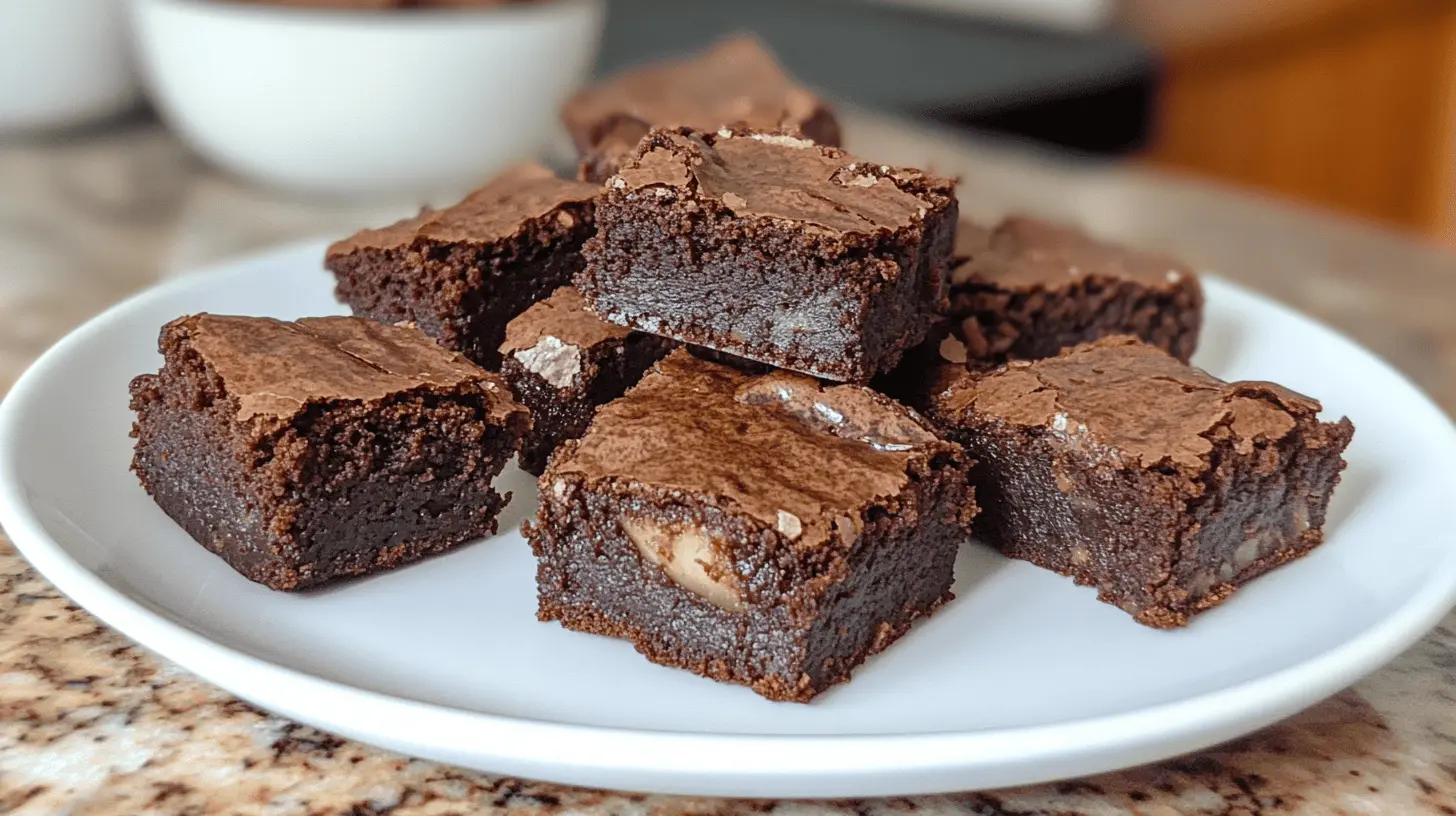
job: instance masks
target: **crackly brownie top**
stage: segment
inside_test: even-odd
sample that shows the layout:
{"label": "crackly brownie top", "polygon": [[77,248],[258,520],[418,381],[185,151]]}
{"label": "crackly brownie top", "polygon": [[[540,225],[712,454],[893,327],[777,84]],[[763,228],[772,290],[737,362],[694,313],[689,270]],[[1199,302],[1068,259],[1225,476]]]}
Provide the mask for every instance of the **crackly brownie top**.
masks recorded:
{"label": "crackly brownie top", "polygon": [[958,226],[955,251],[957,263],[952,275],[954,285],[983,282],[1010,288],[1052,288],[1092,278],[1137,280],[1161,288],[1175,286],[1187,279],[1195,279],[1194,273],[1182,263],[1165,255],[1140,251],[1098,241],[1079,229],[1023,216],[1012,216],[990,231],[964,220]]}
{"label": "crackly brownie top", "polygon": [[365,249],[386,250],[407,247],[420,239],[439,242],[484,244],[511,238],[528,223],[554,212],[567,228],[575,226],[575,215],[562,209],[566,205],[590,202],[600,190],[594,185],[561,179],[545,167],[529,163],[516,166],[453,206],[440,210],[425,209],[418,215],[379,229],[367,229],[332,245],[326,254],[331,258]]}
{"label": "crackly brownie top", "polygon": [[602,343],[627,337],[632,330],[604,322],[588,310],[581,294],[573,286],[564,286],[556,290],[546,299],[535,304],[507,325],[505,340],[500,350],[504,356],[513,357],[525,368],[558,388],[565,388],[573,383],[583,364],[582,353]]}
{"label": "crackly brownie top", "polygon": [[973,416],[1027,428],[1044,429],[1065,439],[1069,445],[1149,468],[1163,463],[1201,469],[1213,446],[1210,438],[1226,427],[1243,453],[1258,439],[1277,440],[1292,432],[1299,418],[1313,418],[1320,410],[1319,402],[1268,382],[1224,382],[1134,338],[1116,336],[1066,349],[1061,355],[1032,362],[1014,362],[983,375],[964,374],[932,399],[931,415],[954,426]]}
{"label": "crackly brownie top", "polygon": [[653,126],[684,126],[710,130],[729,124],[761,129],[799,128],[826,108],[822,101],[787,77],[774,58],[754,38],[740,36],[726,39],[704,53],[687,59],[665,61],[629,71],[585,90],[566,103],[561,114],[579,147],[595,147],[610,136],[620,140],[631,134],[638,138]]}
{"label": "crackly brownie top", "polygon": [[221,380],[228,394],[237,400],[239,421],[262,415],[288,419],[310,404],[337,401],[374,402],[395,394],[421,388],[450,389],[474,383],[483,385],[492,419],[520,410],[496,378],[453,352],[447,351],[413,327],[387,325],[355,317],[318,317],[289,322],[268,318],[203,314],[177,319],[162,329],[164,350],[176,341],[196,352]]}
{"label": "crackly brownie top", "polygon": [[[860,510],[880,498],[896,495],[908,485],[907,469],[914,459],[946,449],[911,411],[868,389],[852,385],[826,386],[811,378],[785,372],[756,376],[698,359],[680,349],[664,359],[628,395],[601,408],[585,437],[559,451],[541,484],[567,473],[579,474],[589,481],[612,481],[695,494],[724,508],[740,510],[803,545],[814,547],[827,540],[836,524],[857,524]],[[853,538],[852,532],[841,530],[842,537]]]}
{"label": "crackly brownie top", "polygon": [[953,182],[910,169],[871,164],[836,148],[819,146],[807,140],[780,133],[722,129],[711,133],[685,129],[656,129],[639,145],[633,157],[607,185],[614,190],[633,192],[653,187],[672,188],[717,201],[739,218],[765,217],[792,221],[819,232],[867,234],[882,230],[896,231],[923,219],[929,211],[944,208],[953,196]]}

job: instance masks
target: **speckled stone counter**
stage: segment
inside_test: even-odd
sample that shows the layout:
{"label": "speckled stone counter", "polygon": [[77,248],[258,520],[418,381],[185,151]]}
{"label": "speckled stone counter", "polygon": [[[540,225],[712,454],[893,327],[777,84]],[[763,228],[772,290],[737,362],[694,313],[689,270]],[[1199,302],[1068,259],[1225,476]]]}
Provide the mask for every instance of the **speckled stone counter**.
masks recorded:
{"label": "speckled stone counter", "polygon": [[[1352,688],[1279,725],[1221,748],[1135,770],[1053,785],[913,799],[800,802],[689,799],[616,794],[499,778],[405,758],[266,715],[145,652],[67,602],[0,540],[0,814],[464,814],[498,810],[535,813],[923,813],[1079,815],[1130,814],[1456,814],[1456,617],[1389,666]],[[963,210],[984,217],[1014,209],[1079,220],[1099,233],[1178,254],[1332,323],[1394,362],[1450,409],[1456,408],[1456,257],[1365,226],[1126,167],[1072,165],[856,116],[848,128],[851,146],[862,155],[920,165],[965,178]],[[414,208],[419,201],[356,206],[298,201],[253,189],[204,168],[155,125],[142,121],[46,141],[0,143],[0,381],[7,385],[42,349],[70,328],[128,293],[179,270],[287,239],[342,233]]]}

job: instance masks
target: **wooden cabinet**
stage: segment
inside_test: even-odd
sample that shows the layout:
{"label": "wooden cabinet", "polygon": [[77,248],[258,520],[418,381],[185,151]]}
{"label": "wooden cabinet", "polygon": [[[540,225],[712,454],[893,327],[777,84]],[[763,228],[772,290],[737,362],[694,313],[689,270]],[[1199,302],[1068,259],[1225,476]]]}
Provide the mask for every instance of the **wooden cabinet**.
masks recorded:
{"label": "wooden cabinet", "polygon": [[1444,241],[1456,242],[1456,110],[1452,92],[1456,71],[1456,2],[1427,0],[1130,0],[1121,11],[1123,20],[1160,48],[1166,62],[1150,159],[1157,163],[1258,188],[1417,230]]}

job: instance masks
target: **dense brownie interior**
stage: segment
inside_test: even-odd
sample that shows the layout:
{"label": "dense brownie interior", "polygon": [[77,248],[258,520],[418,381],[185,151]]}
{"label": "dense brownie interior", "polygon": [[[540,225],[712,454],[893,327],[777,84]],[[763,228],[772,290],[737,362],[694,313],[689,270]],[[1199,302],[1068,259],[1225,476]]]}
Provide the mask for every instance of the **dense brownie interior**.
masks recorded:
{"label": "dense brownie interior", "polygon": [[971,476],[984,511],[978,521],[978,534],[1003,551],[1097,587],[1102,599],[1121,607],[1149,626],[1184,626],[1191,615],[1220,603],[1240,585],[1320,544],[1327,505],[1344,465],[1341,455],[1354,430],[1348,420],[1320,423],[1318,402],[1270,383],[1220,381],[1132,338],[1114,336],[1034,363],[1014,363],[985,375],[966,374],[934,398],[930,413],[979,463]]}
{"label": "dense brownie interior", "polygon": [[970,222],[961,222],[957,235],[951,313],[973,364],[996,364],[1011,359],[1033,359],[1054,355],[1063,348],[1118,334],[1138,337],[1187,363],[1195,349],[1201,324],[1203,295],[1196,275],[1181,262],[1166,256],[1099,242],[1080,230],[1026,217],[1011,217],[990,232]]}
{"label": "dense brownie interior", "polygon": [[587,263],[576,284],[596,312],[609,321],[760,362],[836,380],[860,382],[893,367],[903,352],[923,340],[934,317],[946,306],[956,206],[952,182],[916,171],[864,163],[843,152],[782,134],[658,130],[641,142],[631,162],[608,184],[597,207],[597,234],[583,247]]}
{"label": "dense brownie interior", "polygon": [[595,186],[556,178],[548,169],[522,164],[448,209],[429,211],[382,229],[365,230],[328,248],[326,266],[337,276],[337,296],[357,314],[385,322],[411,322],[445,346],[488,368],[496,369],[507,323],[556,288],[569,282],[581,265],[580,246],[592,232]]}
{"label": "dense brownie interior", "polygon": [[413,330],[351,318],[319,318],[286,323],[269,319],[197,315],[169,323],[159,339],[165,363],[159,374],[136,377],[131,386],[137,444],[132,468],[162,509],[191,535],[247,577],[276,589],[301,589],[337,578],[392,568],[495,532],[497,514],[506,501],[490,483],[514,452],[528,420],[501,382]]}
{"label": "dense brownie interior", "polygon": [[582,157],[581,178],[599,183],[614,174],[639,141],[653,127],[683,126],[712,131],[724,126],[797,132],[818,143],[837,146],[840,141],[839,126],[828,106],[785,74],[774,58],[753,38],[740,36],[725,39],[704,53],[686,59],[662,62],[629,71],[584,90],[564,105],[561,116]]}
{"label": "dense brownie interior", "polygon": [[521,447],[521,468],[539,477],[551,453],[563,441],[581,436],[599,406],[620,396],[676,344],[669,340],[606,323],[587,310],[582,297],[573,287],[563,287],[513,320],[507,328],[501,373],[519,400],[530,410],[534,426]]}
{"label": "dense brownie interior", "polygon": [[563,444],[542,479],[542,508],[526,530],[538,559],[539,615],[572,628],[630,639],[650,659],[724,681],[741,683],[772,699],[803,701],[848,678],[851,670],[949,599],[954,557],[976,511],[960,450],[928,433],[914,414],[869,390],[853,386],[824,387],[810,378],[780,372],[760,377],[703,361],[678,350],[623,398],[602,408],[584,438]]}

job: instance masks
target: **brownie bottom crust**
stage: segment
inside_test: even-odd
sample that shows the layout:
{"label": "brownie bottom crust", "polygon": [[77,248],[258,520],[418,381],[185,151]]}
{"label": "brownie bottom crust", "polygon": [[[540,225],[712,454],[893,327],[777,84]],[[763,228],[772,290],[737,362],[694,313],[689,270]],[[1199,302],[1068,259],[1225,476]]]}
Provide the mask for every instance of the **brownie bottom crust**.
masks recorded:
{"label": "brownie bottom crust", "polygon": [[336,580],[393,569],[497,532],[497,516],[511,497],[492,490],[491,481],[513,454],[521,428],[502,428],[487,424],[476,405],[434,395],[405,397],[378,408],[326,410],[273,438],[251,447],[231,426],[232,404],[171,390],[154,375],[143,375],[133,385],[136,447],[132,468],[161,509],[195,539],[245,577],[276,590],[303,590]]}
{"label": "brownie bottom crust", "polygon": [[[662,514],[658,502],[630,495],[566,488],[564,502],[544,501],[538,521],[526,527],[538,564],[538,617],[578,631],[626,639],[649,660],[723,682],[745,685],[770,700],[802,703],[849,678],[856,667],[903,636],[918,619],[929,616],[952,598],[953,565],[975,505],[961,471],[931,475],[922,485],[921,502],[909,502],[895,514],[874,513],[851,551],[821,574],[798,583],[786,576],[807,566],[777,561],[758,571],[756,583],[781,586],[781,594],[746,600],[737,608],[725,608],[678,584],[639,550],[618,522],[623,513]],[[731,529],[734,523],[708,507],[687,512],[706,528]],[[751,531],[738,529],[734,546],[750,546]],[[680,519],[681,507],[667,514]]]}

